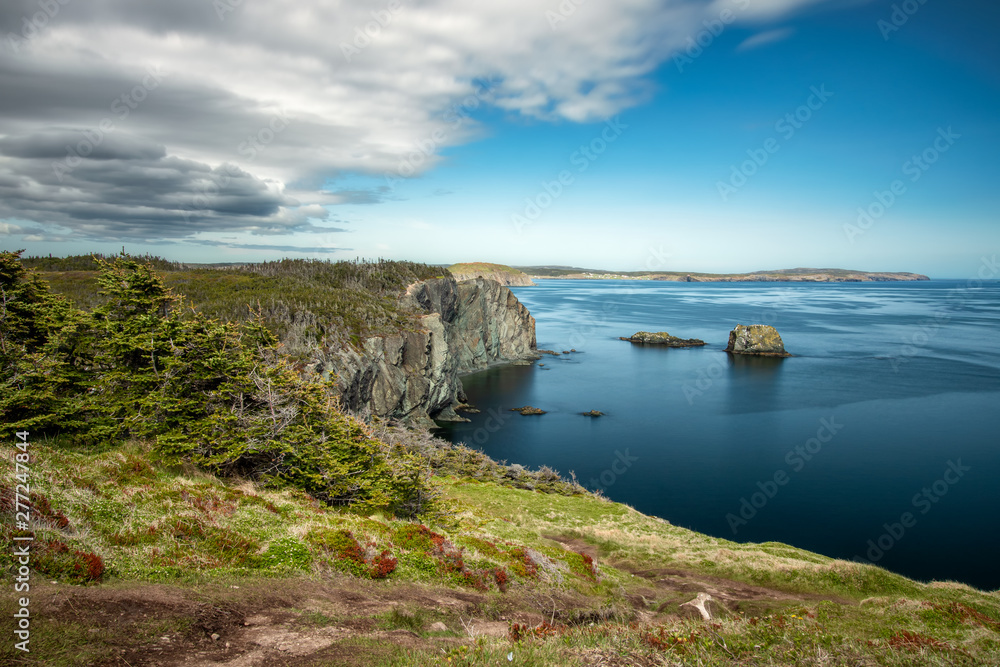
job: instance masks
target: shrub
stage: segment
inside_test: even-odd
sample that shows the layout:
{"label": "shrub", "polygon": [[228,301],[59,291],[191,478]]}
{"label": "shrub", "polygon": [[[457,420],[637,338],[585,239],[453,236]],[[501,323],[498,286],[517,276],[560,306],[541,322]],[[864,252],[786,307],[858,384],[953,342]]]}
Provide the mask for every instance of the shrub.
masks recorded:
{"label": "shrub", "polygon": [[[0,252],[0,288],[3,292],[0,332],[0,416],[8,427],[40,434],[67,432],[83,443],[115,442],[128,437],[156,438],[158,452],[169,462],[189,462],[220,474],[235,474],[266,483],[294,486],[331,505],[361,505],[408,517],[433,510],[436,496],[426,464],[405,450],[391,453],[388,446],[376,439],[365,424],[338,411],[332,382],[304,378],[278,348],[278,340],[265,324],[262,307],[238,323],[216,321],[197,311],[189,314],[176,307],[180,300],[150,265],[128,257],[94,258],[102,302],[88,314],[71,307],[66,300],[49,293],[47,285],[21,266],[18,253]],[[252,275],[280,282],[290,275],[322,285],[384,294],[396,289],[425,270],[403,263],[380,263],[376,266],[289,262],[254,267]],[[116,464],[115,480],[123,484],[152,480],[156,476],[145,461],[134,457]]]}
{"label": "shrub", "polygon": [[421,524],[404,524],[396,530],[394,537],[395,543],[402,548],[409,550],[414,550],[428,552],[434,549],[435,545],[434,538],[444,538]]}
{"label": "shrub", "polygon": [[[307,541],[328,557],[327,562],[335,567],[359,577],[376,579],[388,577],[396,568],[398,562],[389,550],[384,550],[368,559],[366,551],[350,531],[343,529],[318,528],[309,532],[306,537]],[[373,542],[370,547],[375,548]]]}

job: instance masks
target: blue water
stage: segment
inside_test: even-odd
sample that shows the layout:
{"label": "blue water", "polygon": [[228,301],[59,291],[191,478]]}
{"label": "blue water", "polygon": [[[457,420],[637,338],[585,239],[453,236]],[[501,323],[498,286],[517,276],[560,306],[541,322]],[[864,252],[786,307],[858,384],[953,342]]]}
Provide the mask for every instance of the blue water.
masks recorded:
{"label": "blue water", "polygon": [[[482,449],[494,458],[533,467],[548,465],[639,510],[704,533],[742,542],[779,541],[835,557],[866,560],[919,580],[956,580],[989,590],[1000,588],[1000,357],[1000,284],[947,281],[865,284],[716,284],[542,280],[538,286],[513,290],[536,318],[538,347],[579,352],[542,359],[536,366],[497,368],[463,378],[469,399],[483,411],[469,423],[447,428],[450,438]],[[778,328],[792,359],[733,358],[724,352],[730,329],[736,324],[766,323]],[[663,349],[616,340],[642,329],[706,340],[705,348]],[[528,403],[549,411],[544,416],[522,416],[508,410]],[[593,408],[607,414],[595,419],[578,414]]]}

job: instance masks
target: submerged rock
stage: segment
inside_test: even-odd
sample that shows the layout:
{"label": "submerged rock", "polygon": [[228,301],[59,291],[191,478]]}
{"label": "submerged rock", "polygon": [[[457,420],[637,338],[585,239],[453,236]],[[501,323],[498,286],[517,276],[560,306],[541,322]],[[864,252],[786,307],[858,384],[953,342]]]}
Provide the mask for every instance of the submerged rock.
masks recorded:
{"label": "submerged rock", "polygon": [[540,409],[529,405],[518,408],[512,408],[511,411],[516,411],[523,415],[539,415],[546,414],[546,411]]}
{"label": "submerged rock", "polygon": [[620,337],[620,339],[634,343],[658,345],[669,347],[685,347],[704,346],[705,342],[699,339],[683,339],[673,336],[666,332],[654,332],[638,331],[630,337]]}
{"label": "submerged rock", "polygon": [[754,324],[756,325],[738,325],[731,331],[726,351],[733,354],[740,354],[764,356],[787,357],[791,355],[785,351],[781,337],[775,329],[768,325]]}

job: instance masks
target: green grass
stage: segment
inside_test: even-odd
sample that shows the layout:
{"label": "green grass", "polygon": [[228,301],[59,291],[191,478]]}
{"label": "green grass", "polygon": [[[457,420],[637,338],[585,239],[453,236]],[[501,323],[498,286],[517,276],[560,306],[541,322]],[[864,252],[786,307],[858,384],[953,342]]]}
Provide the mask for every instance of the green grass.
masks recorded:
{"label": "green grass", "polygon": [[[696,533],[590,494],[558,495],[451,476],[438,477],[447,512],[427,525],[323,507],[301,491],[264,487],[158,463],[145,442],[99,451],[56,449],[44,443],[33,444],[33,489],[48,501],[47,519],[34,525],[34,535],[102,556],[107,568],[100,585],[110,591],[139,582],[169,582],[172,587],[225,609],[224,591],[257,580],[263,589],[282,590],[290,580],[306,588],[355,581],[365,594],[391,600],[395,587],[420,586],[456,590],[482,596],[474,609],[420,602],[436,594],[409,595],[404,602],[369,619],[375,631],[413,631],[423,644],[410,650],[363,635],[342,640],[379,665],[474,664],[513,664],[560,665],[596,664],[827,665],[997,664],[1000,654],[1000,596],[959,584],[915,582],[877,567],[832,559],[779,543],[741,544]],[[180,618],[135,619],[125,632],[62,616],[40,625],[31,645],[53,665],[92,664],[116,660],[123,647],[151,644],[163,635],[193,633]],[[694,597],[690,591],[660,587],[642,572],[662,567],[719,586],[760,586],[779,594],[726,611],[712,623],[678,617],[679,605]],[[461,630],[471,617],[493,620],[532,610],[547,623],[516,629],[517,638],[474,636]],[[348,622],[330,607],[298,609],[299,628],[327,628]],[[398,562],[385,579],[370,581],[370,562],[385,550]],[[11,488],[14,465],[7,456],[0,461],[0,486]],[[444,633],[427,631],[439,619],[452,629]],[[508,579],[505,593],[494,576],[501,569]],[[2,528],[10,535],[12,516],[4,512]],[[9,645],[2,647],[0,661],[13,658]],[[337,562],[344,554],[362,561]],[[13,612],[8,598],[0,612]],[[68,519],[60,528],[51,517]]]}
{"label": "green grass", "polygon": [[[473,533],[454,515],[442,517],[443,524],[428,527],[380,514],[369,515],[324,507],[295,488],[264,488],[246,481],[219,478],[192,468],[171,467],[157,461],[149,443],[134,442],[120,448],[94,453],[56,449],[41,443],[33,444],[35,479],[32,489],[67,520],[61,528],[50,520],[40,520],[34,528],[35,539],[60,541],[73,550],[100,555],[106,568],[104,579],[163,581],[216,576],[279,575],[337,570],[364,576],[393,576],[395,567],[417,579],[487,590],[499,586],[495,570],[504,570],[503,580],[529,580],[537,577],[516,552],[521,543],[512,542],[490,550],[462,549],[454,544],[459,537],[475,536],[483,546],[495,538],[487,533]],[[15,486],[13,460],[5,459],[0,470],[0,487],[6,492]],[[13,534],[13,513],[4,513],[2,526],[7,536]],[[0,554],[0,566],[13,566],[9,554]],[[389,561],[400,559],[394,568]]]}

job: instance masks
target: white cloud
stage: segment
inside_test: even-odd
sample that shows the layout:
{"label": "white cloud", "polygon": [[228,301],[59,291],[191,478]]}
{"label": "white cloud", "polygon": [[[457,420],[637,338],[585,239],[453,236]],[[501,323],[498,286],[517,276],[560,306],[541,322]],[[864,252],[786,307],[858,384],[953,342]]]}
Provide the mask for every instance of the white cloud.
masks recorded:
{"label": "white cloud", "polygon": [[[517,0],[471,3],[466,0],[400,0],[396,13],[391,2],[364,3],[339,0],[230,3],[220,19],[215,3],[205,0],[176,0],[168,4],[140,4],[130,0],[108,0],[98,3],[70,3],[15,55],[0,45],[0,85],[6,97],[0,131],[18,151],[33,153],[25,138],[113,125],[107,136],[122,132],[164,147],[169,160],[188,165],[236,165],[260,184],[267,184],[281,210],[261,208],[266,224],[248,217],[229,219],[223,226],[261,233],[301,224],[317,210],[294,214],[295,203],[312,206],[365,200],[364,193],[326,193],[323,183],[341,173],[418,174],[436,165],[441,149],[474,140],[481,130],[467,115],[477,106],[488,105],[537,120],[597,121],[642,102],[650,94],[649,73],[686,44],[724,5],[751,19],[776,17],[821,0],[626,0],[616,3]],[[86,227],[68,213],[54,216],[83,235],[95,235],[106,220],[121,221],[137,203],[130,201],[103,219],[99,210],[116,207],[114,186],[102,201],[73,201],[73,193],[38,175],[27,192],[23,181],[9,185],[17,199],[71,206],[85,204],[94,208]],[[20,31],[23,17],[38,9],[28,0],[14,0],[0,11],[0,35]],[[36,174],[48,164],[7,152],[0,170],[15,176],[28,168]],[[186,221],[177,227],[182,236],[200,233]],[[149,67],[163,74],[150,88]],[[162,180],[156,193],[169,199]],[[550,11],[565,19],[553,25]]]}
{"label": "white cloud", "polygon": [[782,28],[762,32],[754,35],[745,40],[737,47],[737,51],[747,51],[772,43],[786,39],[796,32],[793,28]]}

